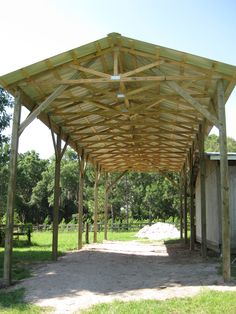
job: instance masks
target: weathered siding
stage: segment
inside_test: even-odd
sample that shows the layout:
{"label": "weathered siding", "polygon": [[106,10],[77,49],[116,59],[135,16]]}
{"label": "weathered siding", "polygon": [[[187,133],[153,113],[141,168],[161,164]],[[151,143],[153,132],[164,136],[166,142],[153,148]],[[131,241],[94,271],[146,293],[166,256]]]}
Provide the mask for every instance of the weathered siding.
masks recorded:
{"label": "weathered siding", "polygon": [[[219,189],[218,191],[219,185],[217,184],[218,180],[217,161],[210,161],[206,160],[206,210],[207,232],[207,241],[209,246],[213,246],[218,245],[220,240],[219,233]],[[199,175],[197,179],[196,190],[196,231],[197,239],[200,240],[201,238],[201,215],[200,192],[200,180]]]}
{"label": "weathered siding", "polygon": [[[220,199],[220,176],[219,161],[211,160],[206,160],[206,209],[207,231],[207,244],[209,248],[215,248],[217,251],[221,244],[221,222]],[[231,247],[236,249],[236,166],[229,166],[229,174],[230,196],[230,203],[231,225]],[[196,199],[196,235],[197,241],[201,242],[201,223],[200,182],[200,178],[198,174],[196,185],[195,193]]]}
{"label": "weathered siding", "polygon": [[196,182],[195,193],[195,202],[196,212],[195,216],[196,222],[196,238],[200,243],[201,235],[201,201],[200,184],[200,175],[198,174]]}
{"label": "weathered siding", "polygon": [[229,177],[230,195],[230,205],[231,223],[231,247],[235,249],[236,249],[236,166],[230,166],[229,169]]}
{"label": "weathered siding", "polygon": [[219,221],[220,196],[219,184],[219,180],[218,178],[219,172],[219,167],[217,161],[211,162],[213,161],[207,161],[206,164],[206,202],[207,224],[207,240],[210,244],[214,245],[218,245],[220,240]]}

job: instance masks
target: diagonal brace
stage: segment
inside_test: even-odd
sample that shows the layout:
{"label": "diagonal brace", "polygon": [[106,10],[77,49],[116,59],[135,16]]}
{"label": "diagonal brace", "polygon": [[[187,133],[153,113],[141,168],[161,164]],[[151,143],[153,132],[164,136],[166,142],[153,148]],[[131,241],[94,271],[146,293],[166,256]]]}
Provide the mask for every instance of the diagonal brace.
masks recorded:
{"label": "diagonal brace", "polygon": [[[59,96],[65,91],[68,86],[69,85],[61,85],[51,94],[32,112],[30,114],[20,125],[19,132],[20,135],[24,130],[35,118],[39,116],[39,114],[43,111]],[[78,73],[76,73],[70,78],[73,79],[77,78]]]}
{"label": "diagonal brace", "polygon": [[191,97],[192,96],[188,93],[180,86],[175,82],[174,81],[166,82],[166,84],[173,90],[177,93],[183,98],[193,107],[205,117],[206,119],[219,128],[220,126],[218,118],[202,106],[202,104],[195,99]]}
{"label": "diagonal brace", "polygon": [[116,178],[108,187],[107,185],[106,191],[109,192],[110,192],[110,191],[115,184],[127,173],[127,170],[125,170],[125,171],[121,173],[118,177],[119,178]]}

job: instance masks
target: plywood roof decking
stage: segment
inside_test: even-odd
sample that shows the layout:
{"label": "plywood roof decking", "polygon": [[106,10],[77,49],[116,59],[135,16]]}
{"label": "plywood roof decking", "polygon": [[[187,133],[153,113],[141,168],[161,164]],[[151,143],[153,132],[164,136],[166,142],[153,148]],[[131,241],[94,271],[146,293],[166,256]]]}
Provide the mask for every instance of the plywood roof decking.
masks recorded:
{"label": "plywood roof decking", "polygon": [[[202,112],[198,110],[198,105],[208,112],[212,121],[208,122],[209,129],[217,115],[214,103],[217,79],[223,79],[226,101],[235,86],[236,74],[236,67],[186,53],[124,37],[117,33],[113,33],[104,38],[45,60],[0,77],[0,84],[14,95],[18,87],[23,93],[22,103],[31,111],[35,109],[61,85],[63,91],[55,99],[38,117],[56,132],[61,128],[63,139],[69,138],[69,144],[78,151],[83,149],[91,161],[100,165],[104,171],[179,171],[186,159],[186,155],[194,140],[198,131],[199,124],[204,118]],[[195,103],[191,106],[187,97]],[[180,96],[179,89],[185,93]]]}

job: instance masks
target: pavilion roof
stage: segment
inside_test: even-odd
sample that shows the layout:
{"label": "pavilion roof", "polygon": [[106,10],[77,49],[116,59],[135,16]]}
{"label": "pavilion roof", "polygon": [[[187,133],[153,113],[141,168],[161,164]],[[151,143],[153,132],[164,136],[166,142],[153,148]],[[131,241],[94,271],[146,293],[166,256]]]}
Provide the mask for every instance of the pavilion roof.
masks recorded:
{"label": "pavilion roof", "polygon": [[[222,78],[226,102],[235,85],[236,75],[236,67],[231,65],[122,36],[117,33],[111,33],[106,37],[39,62],[0,77],[0,84],[14,96],[19,88],[22,93],[22,102],[32,113],[38,108],[38,118],[66,141],[67,140],[70,146],[81,154],[82,150],[92,163],[97,164],[103,171],[179,171],[185,161],[186,157],[196,138],[199,130],[199,125],[205,120],[207,124],[207,132],[218,123],[218,117],[216,105],[216,89],[218,80]],[[27,124],[23,122],[20,128],[21,132]]]}

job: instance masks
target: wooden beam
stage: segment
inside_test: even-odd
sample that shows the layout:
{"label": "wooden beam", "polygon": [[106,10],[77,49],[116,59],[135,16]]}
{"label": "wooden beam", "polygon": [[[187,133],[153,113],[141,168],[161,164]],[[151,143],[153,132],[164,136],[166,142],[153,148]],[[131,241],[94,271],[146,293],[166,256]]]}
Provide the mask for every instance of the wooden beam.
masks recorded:
{"label": "wooden beam", "polygon": [[[150,131],[146,129],[136,128],[135,131],[129,130],[120,131],[114,128],[109,128],[105,130],[99,130],[96,132],[91,132],[90,128],[89,127],[88,131],[75,131],[72,133],[78,135],[82,136],[79,138],[83,139],[83,136],[92,136],[90,137],[97,136],[104,136],[111,135],[115,136],[134,135],[147,136],[154,135],[160,137],[161,134],[165,135],[169,134],[173,136],[177,136],[176,135],[180,137],[189,138],[189,134],[193,136],[193,134],[187,131],[186,132],[180,131],[170,131],[160,130]],[[135,124],[131,124],[131,126],[135,126]],[[148,127],[148,122],[147,125]]]}
{"label": "wooden beam", "polygon": [[137,94],[143,93],[143,92],[156,87],[158,83],[154,82],[156,83],[151,83],[147,85],[137,88],[136,88],[132,90],[127,92],[126,95],[128,98],[134,95],[138,95]]}
{"label": "wooden beam", "polygon": [[61,162],[61,139],[60,135],[57,135],[56,147],[55,154],[55,167],[54,188],[54,194],[53,215],[53,229],[52,250],[52,258],[55,262],[56,261],[58,257],[58,234],[59,212],[60,192],[60,182]]}
{"label": "wooden beam", "polygon": [[108,181],[109,177],[107,171],[105,174],[105,196],[104,213],[104,239],[107,240],[108,224],[108,207],[109,193],[110,191],[108,187],[109,187],[109,183]]}
{"label": "wooden beam", "polygon": [[[169,177],[169,173],[167,172],[160,171],[160,174],[162,174],[174,187],[178,189],[179,187],[179,186],[176,181]],[[155,156],[154,159],[155,161]],[[145,156],[144,157],[145,159]],[[175,160],[175,157],[174,158]]]}
{"label": "wooden beam", "polygon": [[79,172],[80,174],[79,179],[79,183],[78,202],[78,250],[80,250],[81,249],[83,245],[82,244],[83,224],[83,195],[84,181],[85,163],[85,156],[83,151],[80,157],[79,155],[80,162],[79,163]]}
{"label": "wooden beam", "polygon": [[183,179],[182,170],[180,173],[180,184],[179,188],[180,194],[180,239],[183,239]]}
{"label": "wooden beam", "polygon": [[190,76],[172,75],[168,75],[152,76],[130,77],[122,77],[122,75],[117,75],[119,76],[110,76],[110,78],[98,78],[76,79],[63,79],[58,81],[58,80],[53,81],[53,84],[68,85],[66,86],[73,85],[87,84],[94,83],[108,83],[127,82],[146,82],[155,81],[159,82],[166,81],[176,81],[203,80],[207,79],[206,77],[202,75],[198,76]]}
{"label": "wooden beam", "polygon": [[[87,63],[86,66],[88,66],[92,64],[96,61],[98,57],[102,57],[106,54],[109,54],[112,50],[112,48],[108,47],[110,48],[103,49],[97,52],[93,52],[90,54],[83,57],[80,57],[79,60],[82,64],[82,62],[86,62]],[[67,62],[54,67],[55,70],[64,69],[68,70],[68,65],[71,65],[71,62],[73,62],[73,58],[69,58]],[[28,74],[27,79],[34,80],[40,79],[42,74],[42,72],[34,74]],[[1,79],[1,84],[4,85],[4,88],[15,87],[15,83],[9,85]],[[28,83],[29,82],[25,82],[25,76],[23,79],[17,82],[17,84],[23,85],[27,85]],[[43,70],[44,74],[51,73],[52,70],[46,65],[46,63],[45,62],[46,67],[44,71]],[[73,51],[74,55],[76,55],[77,57],[77,53],[76,49]],[[38,80],[37,83],[38,85]]]}
{"label": "wooden beam", "polygon": [[159,66],[159,65],[164,63],[164,61],[159,61],[161,60],[154,62],[137,68],[135,69],[121,74],[121,78],[128,77],[134,74],[136,74],[144,71],[154,67]]}
{"label": "wooden beam", "polygon": [[59,134],[57,135],[57,140],[55,140],[55,136],[55,135],[51,128],[51,131],[52,139],[54,147],[55,155],[55,170],[54,175],[55,173],[54,180],[54,193],[53,214],[53,229],[52,250],[52,260],[56,261],[58,257],[58,231],[59,215],[60,197],[61,191],[60,184],[61,162],[63,156],[66,150],[68,143],[68,138],[67,138],[63,148],[62,149],[61,143],[62,145],[61,136],[62,131],[60,127],[59,130]]}
{"label": "wooden beam", "polygon": [[205,164],[204,144],[205,132],[205,124],[200,124],[199,129],[199,147],[200,167],[200,181],[201,209],[201,254],[203,259],[205,259],[207,255],[207,247],[206,228],[206,191],[205,184],[206,178],[205,171],[206,173]]}
{"label": "wooden beam", "polygon": [[68,145],[69,137],[70,136],[67,136],[65,141],[64,146],[62,149],[60,156],[61,160],[62,158],[63,157]]}
{"label": "wooden beam", "polygon": [[56,144],[55,135],[53,131],[51,120],[51,119],[49,115],[47,115],[48,119],[48,121],[50,129],[52,139],[55,155],[57,152],[57,148]]}
{"label": "wooden beam", "polygon": [[93,146],[99,144],[117,143],[121,143],[125,141],[126,144],[130,143],[134,143],[136,142],[139,144],[145,144],[148,140],[150,144],[151,143],[163,144],[165,146],[169,146],[173,145],[173,147],[186,149],[187,145],[186,141],[180,140],[179,139],[177,143],[174,138],[172,141],[171,139],[156,137],[155,139],[151,139],[147,136],[143,136],[142,139],[137,138],[132,139],[125,137],[118,139],[115,138],[115,135],[111,135],[108,139],[104,139],[99,141],[99,143],[97,139],[91,139],[89,138],[85,140],[81,140],[80,142],[87,145],[87,149],[89,146]]}
{"label": "wooden beam", "polygon": [[91,101],[88,102],[92,104],[93,104],[97,107],[105,110],[109,110],[111,113],[112,115],[113,113],[113,112],[120,115],[128,116],[128,113],[124,113],[119,110],[121,109],[111,107],[110,105],[107,105],[100,102],[91,100]]}
{"label": "wooden beam", "polygon": [[[40,105],[36,107],[24,121],[20,124],[19,133],[20,135],[24,130],[34,119],[38,117],[40,113],[46,109],[52,102],[66,90],[69,85],[62,85],[58,87],[57,87],[52,94],[49,95]],[[77,78],[78,74],[76,73],[70,78],[73,79]]]}
{"label": "wooden beam", "polygon": [[109,74],[94,70],[95,69],[87,68],[82,66],[76,65],[73,65],[69,66],[77,70],[87,73],[92,74],[96,76],[98,76],[104,78],[110,78],[110,75]]}
{"label": "wooden beam", "polygon": [[[180,66],[180,61],[178,61],[165,57],[160,57],[156,55],[157,54],[143,52],[129,48],[121,47],[120,50],[122,52],[126,52],[132,55],[138,56],[140,57],[149,59],[153,60],[157,60],[157,57],[159,60],[163,60],[166,64],[173,64],[176,66]],[[191,70],[191,72],[196,71],[197,75],[200,72],[204,73],[207,77],[211,71],[210,69],[206,69],[205,67],[198,66],[191,64],[190,64],[185,61],[181,63],[181,67]],[[221,78],[229,80],[233,79],[230,76],[222,75],[223,74],[215,69],[216,77],[216,79],[220,79]],[[186,56],[185,59],[187,59]]]}
{"label": "wooden beam", "polygon": [[98,223],[97,225],[98,219],[98,186],[100,175],[100,170],[97,164],[95,167],[95,173],[94,190],[94,237],[93,242],[96,243],[97,243],[97,239]]}
{"label": "wooden beam", "polygon": [[68,86],[69,85],[61,85],[63,86],[59,86],[50,96],[46,98],[46,100],[41,103],[35,110],[31,112],[29,116],[21,123],[20,128],[20,135],[28,125],[43,111],[60,95],[63,93]]}
{"label": "wooden beam", "polygon": [[127,170],[126,170],[122,172],[111,184],[107,186],[107,190],[110,192],[114,185],[127,173]]}
{"label": "wooden beam", "polygon": [[166,84],[171,88],[177,93],[181,96],[193,107],[205,117],[209,122],[218,127],[219,127],[219,122],[218,118],[211,113],[206,109],[205,109],[200,102],[195,99],[180,86],[175,82],[167,82]]}
{"label": "wooden beam", "polygon": [[119,74],[118,68],[119,70],[118,58],[119,54],[119,50],[118,48],[114,48],[113,59],[114,57],[113,71],[113,75],[116,76]]}
{"label": "wooden beam", "polygon": [[187,166],[185,163],[184,170],[184,174],[183,172],[184,178],[184,209],[183,213],[184,223],[184,241],[186,245],[188,241],[188,223],[187,218],[188,214],[187,201]]}
{"label": "wooden beam", "polygon": [[119,157],[128,158],[131,156],[135,158],[142,156],[142,158],[147,157],[152,157],[156,159],[160,159],[167,158],[175,160],[175,158],[181,160],[183,160],[185,155],[186,155],[186,151],[184,148],[182,151],[178,150],[179,151],[168,149],[166,149],[166,146],[157,146],[155,147],[156,151],[153,151],[149,150],[145,156],[145,149],[148,147],[144,146],[140,146],[140,155],[137,151],[137,154],[132,147],[128,147],[126,151],[125,152],[121,150],[117,147],[117,149],[116,153],[113,153],[113,152],[116,146],[114,146],[114,149],[112,147],[111,150],[101,151],[103,149],[98,149],[99,152],[100,150],[100,154],[92,152],[96,151],[96,148],[90,151],[89,152],[91,156],[92,157],[96,158],[101,161],[105,158],[114,158]]}
{"label": "wooden beam", "polygon": [[220,122],[219,132],[220,146],[220,172],[221,194],[221,204],[222,226],[222,249],[223,271],[223,275],[224,281],[229,281],[231,276],[231,260],[230,262],[231,257],[230,228],[230,220],[229,197],[229,173],[228,169],[227,148],[226,120],[225,115],[225,109],[224,94],[223,81],[219,80],[217,87],[217,98],[218,110]]}
{"label": "wooden beam", "polygon": [[9,166],[9,176],[8,189],[7,204],[6,221],[5,240],[4,263],[4,272],[3,276],[5,285],[8,286],[11,284],[12,262],[13,231],[14,215],[15,197],[16,179],[17,165],[18,146],[19,140],[19,129],[21,110],[21,94],[19,89],[16,94],[14,106],[14,110],[12,130],[11,143],[11,152]]}
{"label": "wooden beam", "polygon": [[193,251],[195,247],[195,216],[194,197],[194,187],[193,168],[193,150],[194,149],[190,148],[189,155],[189,173],[190,179],[189,177],[190,193],[190,250]]}

